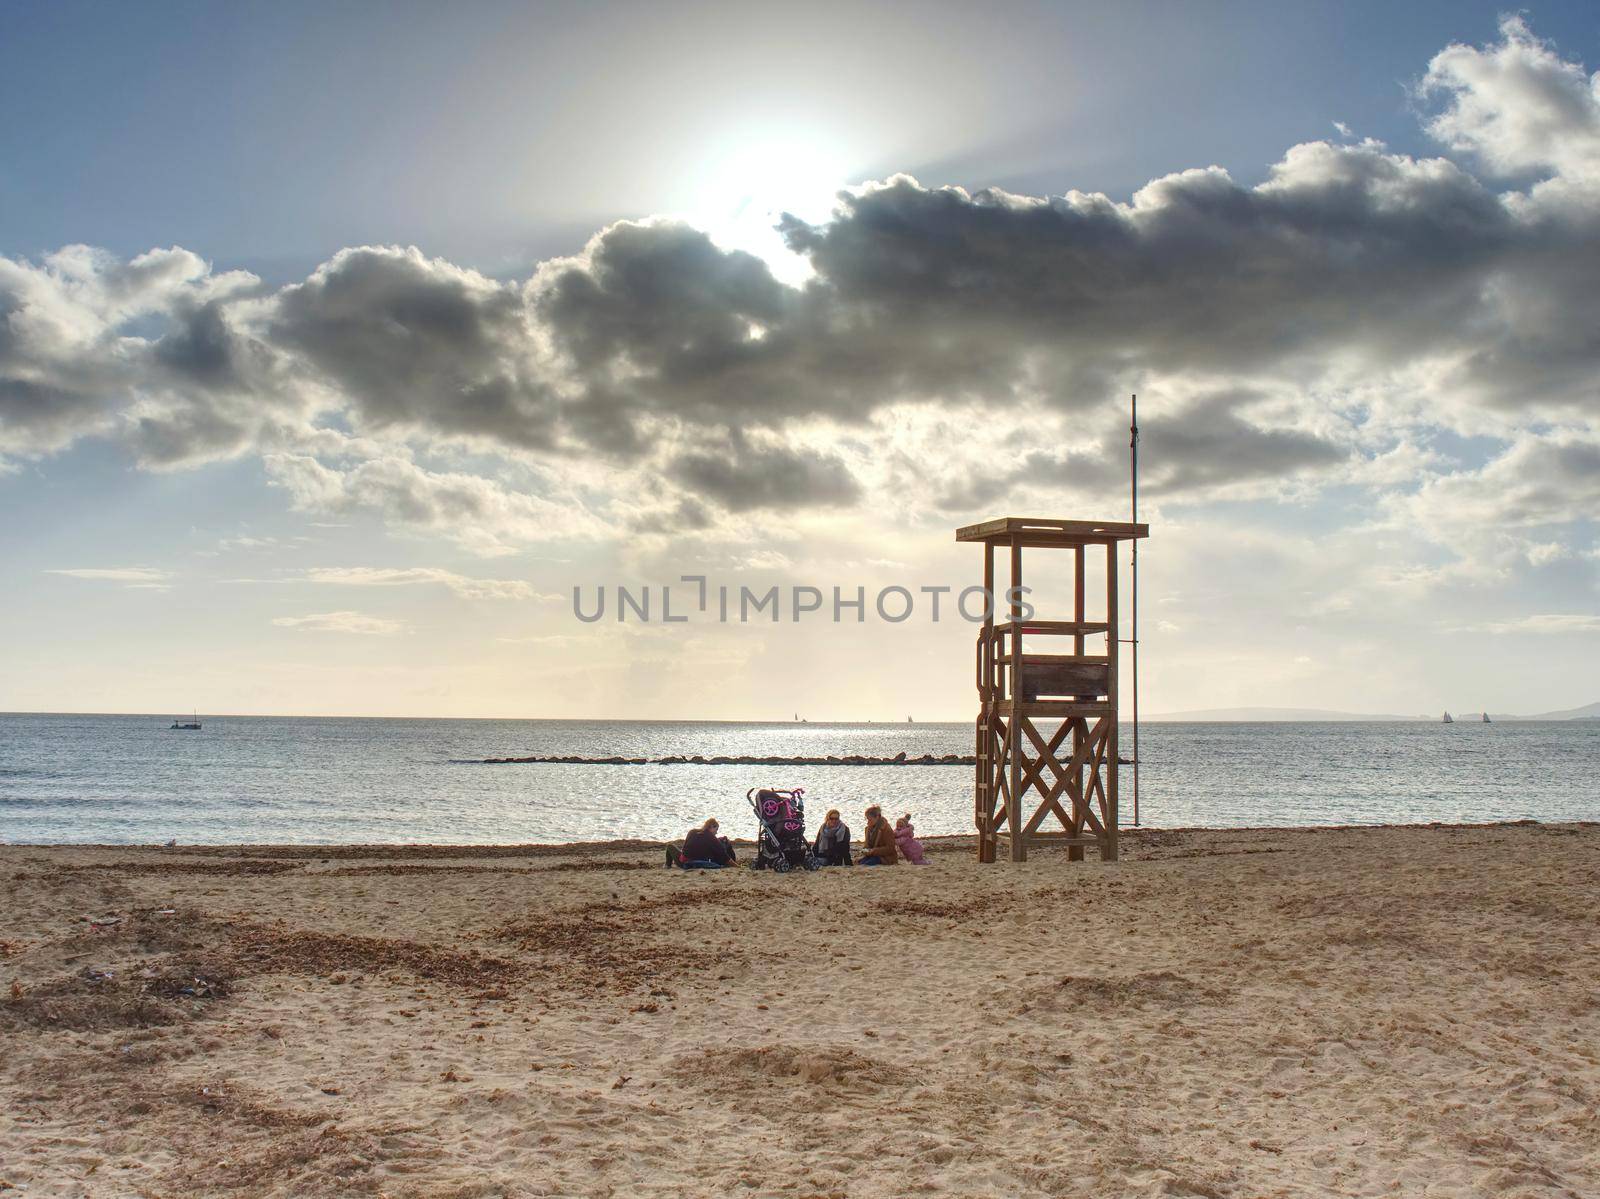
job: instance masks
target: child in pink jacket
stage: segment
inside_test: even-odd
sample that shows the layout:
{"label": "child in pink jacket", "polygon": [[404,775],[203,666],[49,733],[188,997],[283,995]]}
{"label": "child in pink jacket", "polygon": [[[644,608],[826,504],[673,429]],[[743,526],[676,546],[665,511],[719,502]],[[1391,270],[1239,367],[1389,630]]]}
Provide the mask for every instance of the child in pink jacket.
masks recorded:
{"label": "child in pink jacket", "polygon": [[927,864],[922,844],[917,838],[909,814],[905,814],[897,820],[895,828],[896,849],[907,863],[919,865]]}

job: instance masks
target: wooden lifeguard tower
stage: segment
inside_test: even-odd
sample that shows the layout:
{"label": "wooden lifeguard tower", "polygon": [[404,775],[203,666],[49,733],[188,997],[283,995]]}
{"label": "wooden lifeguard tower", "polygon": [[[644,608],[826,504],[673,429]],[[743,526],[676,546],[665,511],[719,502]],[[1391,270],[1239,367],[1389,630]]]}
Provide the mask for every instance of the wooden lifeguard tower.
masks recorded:
{"label": "wooden lifeguard tower", "polygon": [[[980,709],[976,724],[975,812],[979,861],[994,862],[1000,837],[1006,837],[1011,861],[1026,860],[1028,839],[1043,836],[1068,846],[1069,858],[1082,861],[1085,846],[1095,846],[1104,861],[1118,856],[1118,544],[1149,536],[1146,524],[1006,517],[958,529],[955,540],[984,545],[984,587],[990,599],[977,641],[977,681]],[[1022,619],[1023,549],[1067,549],[1074,555],[1073,619],[1069,620]],[[1086,611],[1086,565],[1090,546],[1105,547],[1105,608],[1103,618],[1091,622]],[[1009,550],[1010,588],[996,592],[996,550]],[[1047,638],[1071,652],[1040,652],[1024,640]],[[1040,826],[1053,814],[1063,827],[1060,833],[1041,834]],[[1060,721],[1046,737],[1035,721]],[[1104,637],[1104,652],[1090,653],[1095,641]],[[1005,620],[994,619],[1004,605]]]}

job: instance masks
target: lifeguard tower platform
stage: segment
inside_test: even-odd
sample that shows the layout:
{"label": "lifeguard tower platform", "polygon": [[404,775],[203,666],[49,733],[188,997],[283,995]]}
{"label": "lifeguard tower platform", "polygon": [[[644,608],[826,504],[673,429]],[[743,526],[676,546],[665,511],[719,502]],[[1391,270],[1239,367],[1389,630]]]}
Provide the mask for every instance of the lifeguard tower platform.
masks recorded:
{"label": "lifeguard tower platform", "polygon": [[[1043,837],[1068,847],[1069,858],[1082,861],[1085,847],[1096,847],[1104,861],[1118,856],[1118,545],[1148,535],[1146,524],[1007,517],[957,529],[956,540],[984,545],[984,587],[991,598],[977,639],[976,670],[980,709],[976,724],[975,812],[979,861],[994,862],[1002,838],[1012,861],[1026,860],[1029,839]],[[1022,619],[1023,549],[1062,549],[1073,553],[1074,577],[1071,620]],[[1092,622],[1086,609],[1086,570],[1089,547],[1103,547],[1105,556],[1105,608]],[[1009,587],[996,592],[996,551],[1009,552]],[[1040,831],[1051,815],[1062,825],[1061,831]]]}

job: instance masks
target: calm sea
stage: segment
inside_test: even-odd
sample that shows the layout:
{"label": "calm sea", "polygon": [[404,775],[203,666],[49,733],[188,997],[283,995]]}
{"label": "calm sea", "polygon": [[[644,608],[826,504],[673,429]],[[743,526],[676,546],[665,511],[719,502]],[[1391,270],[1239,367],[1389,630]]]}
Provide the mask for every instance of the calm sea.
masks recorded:
{"label": "calm sea", "polygon": [[[515,843],[670,837],[713,814],[739,836],[754,832],[743,796],[750,786],[804,786],[812,813],[837,805],[857,827],[862,806],[880,801],[890,813],[911,812],[923,834],[971,831],[970,767],[825,767],[481,765],[469,760],[514,755],[866,755],[971,753],[969,724],[779,724],[208,717],[201,732],[170,731],[170,717],[0,714],[0,841],[85,843],[386,842]],[[1169,827],[1600,819],[1600,721],[1438,725],[1425,723],[1145,724],[1142,729],[1141,818],[1145,825]],[[1124,824],[1132,823],[1130,770],[1123,768]]]}

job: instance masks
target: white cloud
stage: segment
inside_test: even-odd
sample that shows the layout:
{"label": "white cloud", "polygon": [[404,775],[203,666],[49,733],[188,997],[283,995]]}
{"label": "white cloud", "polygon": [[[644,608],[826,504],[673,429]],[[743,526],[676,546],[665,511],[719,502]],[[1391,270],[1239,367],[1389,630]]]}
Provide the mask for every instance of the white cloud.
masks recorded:
{"label": "white cloud", "polygon": [[1461,470],[1428,479],[1414,494],[1394,497],[1389,504],[1397,520],[1430,535],[1443,538],[1560,525],[1587,518],[1600,508],[1600,430],[1560,429],[1519,435],[1504,451],[1477,470]]}
{"label": "white cloud", "polygon": [[166,570],[147,567],[116,567],[112,568],[87,568],[47,569],[44,573],[81,579],[119,583],[128,588],[167,589],[173,576]]}
{"label": "white cloud", "polygon": [[1455,43],[1434,57],[1420,88],[1424,96],[1445,92],[1449,105],[1428,124],[1431,132],[1451,148],[1475,154],[1494,170],[1508,175],[1545,171],[1573,180],[1600,180],[1600,73],[1590,78],[1580,64],[1562,59],[1552,45],[1535,37],[1522,15],[1502,17],[1500,43],[1482,49]]}
{"label": "white cloud", "polygon": [[794,563],[789,557],[780,551],[769,549],[761,549],[735,559],[735,565],[744,569],[759,571],[785,571],[793,569]]}
{"label": "white cloud", "polygon": [[1567,634],[1600,633],[1600,614],[1565,614],[1536,614],[1509,620],[1485,623],[1467,631],[1477,631],[1499,634],[1532,633],[1537,634]]}
{"label": "white cloud", "polygon": [[1546,565],[1572,556],[1571,548],[1560,542],[1532,543],[1526,547],[1525,555],[1530,565],[1539,566]]}
{"label": "white cloud", "polygon": [[463,599],[505,599],[555,601],[563,597],[541,592],[527,581],[475,578],[440,569],[420,567],[411,568],[326,567],[308,570],[303,577],[313,583],[346,586],[408,586],[431,585],[444,586]]}
{"label": "white cloud", "polygon": [[410,631],[406,622],[372,616],[355,611],[345,610],[299,616],[287,616],[274,618],[271,623],[275,626],[309,631],[384,636],[391,636]]}
{"label": "white cloud", "polygon": [[222,552],[268,550],[284,548],[294,543],[304,542],[307,538],[299,537],[286,540],[270,536],[255,536],[242,534],[222,539],[217,543],[217,549]]}
{"label": "white cloud", "polygon": [[475,553],[488,557],[515,554],[519,545],[579,537],[600,538],[610,531],[602,522],[580,508],[519,491],[493,479],[471,473],[431,471],[401,457],[367,459],[352,466],[328,466],[312,456],[273,453],[264,456],[269,482],[286,490],[296,511],[341,515],[375,510],[397,526],[446,536]]}

